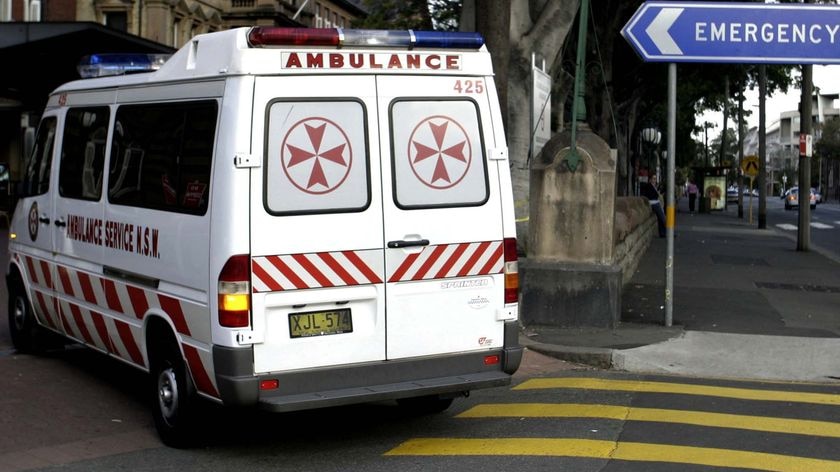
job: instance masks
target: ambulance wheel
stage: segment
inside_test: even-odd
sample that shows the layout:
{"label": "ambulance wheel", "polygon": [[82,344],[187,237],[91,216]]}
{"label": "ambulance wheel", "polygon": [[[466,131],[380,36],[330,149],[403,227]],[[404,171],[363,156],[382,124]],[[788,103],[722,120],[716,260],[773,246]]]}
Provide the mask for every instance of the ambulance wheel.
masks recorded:
{"label": "ambulance wheel", "polygon": [[397,399],[398,405],[413,414],[417,414],[421,415],[439,413],[444,411],[450,407],[454,400],[452,397],[443,397],[436,395],[423,396]]}
{"label": "ambulance wheel", "polygon": [[44,338],[47,334],[37,323],[35,316],[23,285],[19,278],[15,277],[9,284],[8,305],[9,327],[12,343],[17,352],[24,354],[39,353],[44,351]]}
{"label": "ambulance wheel", "polygon": [[154,389],[153,410],[155,425],[162,442],[168,446],[178,448],[187,448],[195,445],[197,440],[196,418],[194,414],[196,399],[194,387],[187,372],[186,365],[174,339],[156,344],[153,348],[150,359],[152,381]]}

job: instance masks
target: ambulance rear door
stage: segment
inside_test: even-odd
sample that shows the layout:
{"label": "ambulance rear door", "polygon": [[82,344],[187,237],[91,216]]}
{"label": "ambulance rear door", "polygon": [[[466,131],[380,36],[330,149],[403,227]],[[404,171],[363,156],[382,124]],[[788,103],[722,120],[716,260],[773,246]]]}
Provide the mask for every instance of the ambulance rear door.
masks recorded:
{"label": "ambulance rear door", "polygon": [[251,209],[252,324],[257,339],[254,348],[255,373],[265,373],[385,360],[384,273],[380,166],[378,144],[371,134],[376,128],[376,93],[374,76],[321,76],[256,77],[255,82],[253,154],[261,156],[261,165],[252,172]]}
{"label": "ambulance rear door", "polygon": [[493,349],[503,347],[503,321],[498,320],[504,301],[502,209],[498,165],[496,146],[491,116],[489,83],[481,77],[421,76],[380,76],[378,80],[381,148],[390,152],[383,162],[387,311],[387,358],[394,359]]}

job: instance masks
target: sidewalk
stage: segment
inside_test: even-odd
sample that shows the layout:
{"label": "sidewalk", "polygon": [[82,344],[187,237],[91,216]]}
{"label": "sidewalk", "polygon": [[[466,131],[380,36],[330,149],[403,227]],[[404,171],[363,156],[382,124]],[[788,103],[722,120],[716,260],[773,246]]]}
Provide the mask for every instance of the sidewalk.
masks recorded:
{"label": "sidewalk", "polygon": [[567,361],[635,372],[677,373],[687,375],[783,380],[832,381],[840,379],[840,263],[835,256],[827,257],[817,247],[807,252],[796,252],[796,243],[769,226],[763,230],[737,217],[737,205],[708,214],[689,214],[685,198],[678,205],[674,254],[673,326],[664,327],[666,239],[655,238],[622,296],[622,323],[615,329],[543,329],[523,331],[520,340],[527,348]]}

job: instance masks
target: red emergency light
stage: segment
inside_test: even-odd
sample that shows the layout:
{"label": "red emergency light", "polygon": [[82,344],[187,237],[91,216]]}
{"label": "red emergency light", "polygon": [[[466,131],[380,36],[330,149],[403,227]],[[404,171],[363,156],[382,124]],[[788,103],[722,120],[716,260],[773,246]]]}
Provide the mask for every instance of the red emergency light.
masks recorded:
{"label": "red emergency light", "polygon": [[293,46],[371,47],[414,48],[479,49],[484,43],[483,35],[475,32],[454,32],[399,30],[379,30],[324,28],[302,28],[257,26],[248,32],[248,43],[252,47]]}

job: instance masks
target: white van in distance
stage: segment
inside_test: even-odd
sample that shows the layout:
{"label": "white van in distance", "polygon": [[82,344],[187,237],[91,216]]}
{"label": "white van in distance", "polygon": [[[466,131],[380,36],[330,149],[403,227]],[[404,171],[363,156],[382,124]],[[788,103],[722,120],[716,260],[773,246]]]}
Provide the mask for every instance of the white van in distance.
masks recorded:
{"label": "white van in distance", "polygon": [[522,350],[518,343],[518,276],[513,202],[506,143],[489,54],[479,34],[461,33],[252,27],[199,35],[170,58],[92,56],[80,70],[90,77],[61,86],[48,97],[11,225],[8,268],[9,320],[14,346],[21,352],[38,350],[49,332],[97,350],[150,373],[156,426],[164,443],[178,447],[194,442],[197,399],[278,412],[391,399],[429,411],[446,409],[455,397],[475,389],[507,385],[521,362]]}

